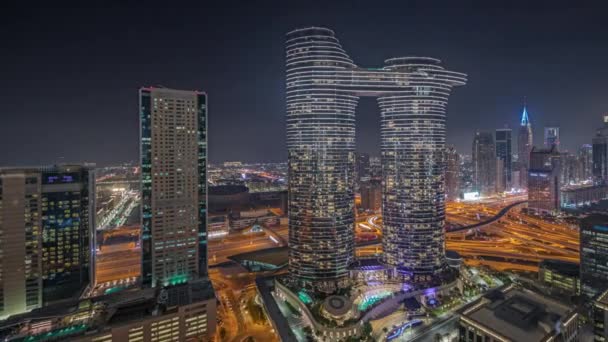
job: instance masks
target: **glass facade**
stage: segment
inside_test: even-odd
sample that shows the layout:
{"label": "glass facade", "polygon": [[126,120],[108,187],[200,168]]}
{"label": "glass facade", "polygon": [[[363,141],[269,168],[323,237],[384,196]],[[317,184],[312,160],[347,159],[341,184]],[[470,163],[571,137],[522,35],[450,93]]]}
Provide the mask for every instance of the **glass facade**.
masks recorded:
{"label": "glass facade", "polygon": [[445,107],[452,87],[465,84],[465,75],[445,70],[435,58],[409,57],[389,59],[382,68],[364,69],[357,67],[343,49],[332,31],[325,28],[307,28],[288,32],[286,41],[287,135],[289,178],[289,215],[290,273],[303,283],[324,286],[340,286],[340,281],[348,275],[348,265],[354,260],[354,218],[355,152],[355,110],[360,96],[376,96],[381,112],[381,122],[384,234],[383,245],[387,263],[406,274],[432,275],[444,265],[444,236]]}
{"label": "glass facade", "polygon": [[72,297],[80,292],[92,281],[93,267],[92,253],[95,235],[94,230],[94,172],[90,168],[77,166],[58,166],[50,168],[43,169],[41,174],[42,192],[41,200],[42,228],[42,262],[44,294],[43,292],[44,303]]}

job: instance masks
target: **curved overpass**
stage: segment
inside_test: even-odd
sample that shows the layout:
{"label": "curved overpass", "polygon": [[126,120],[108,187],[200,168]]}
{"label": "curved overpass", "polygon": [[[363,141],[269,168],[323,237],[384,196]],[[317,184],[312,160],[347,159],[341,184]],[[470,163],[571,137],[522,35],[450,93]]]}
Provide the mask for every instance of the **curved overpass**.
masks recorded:
{"label": "curved overpass", "polygon": [[524,203],[528,202],[526,199],[521,201],[515,202],[507,206],[502,209],[494,216],[488,220],[470,225],[453,229],[449,231],[446,231],[446,234],[449,233],[457,232],[472,229],[483,226],[493,223],[497,221],[501,218],[509,211],[513,208]]}

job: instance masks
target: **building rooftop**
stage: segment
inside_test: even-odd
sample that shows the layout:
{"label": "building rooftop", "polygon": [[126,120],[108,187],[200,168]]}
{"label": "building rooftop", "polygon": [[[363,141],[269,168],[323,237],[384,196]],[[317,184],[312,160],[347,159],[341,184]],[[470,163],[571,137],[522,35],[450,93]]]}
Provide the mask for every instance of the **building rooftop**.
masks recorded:
{"label": "building rooftop", "polygon": [[544,341],[549,337],[557,334],[561,323],[568,323],[576,314],[574,309],[533,291],[516,289],[509,287],[504,289],[491,292],[483,298],[462,309],[462,318],[465,322],[482,328],[502,339],[521,342],[534,341]]}

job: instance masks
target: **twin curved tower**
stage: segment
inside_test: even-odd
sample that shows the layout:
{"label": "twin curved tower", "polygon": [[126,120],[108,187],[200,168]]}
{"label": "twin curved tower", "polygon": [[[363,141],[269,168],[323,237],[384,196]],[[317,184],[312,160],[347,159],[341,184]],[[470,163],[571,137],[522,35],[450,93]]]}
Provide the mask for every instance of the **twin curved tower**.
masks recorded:
{"label": "twin curved tower", "polygon": [[445,267],[444,229],[445,209],[444,183],[446,126],[445,113],[448,97],[453,87],[466,84],[466,74],[445,70],[438,59],[422,57],[404,57],[388,59],[382,68],[368,69],[358,67],[343,49],[333,31],[325,28],[312,27],[293,31],[287,34],[286,49],[286,70],[287,136],[289,180],[289,272],[303,283],[318,286],[332,286],[348,276],[348,267],[354,260],[355,109],[360,96],[372,96],[377,98],[381,114],[381,136],[383,203],[383,240],[384,262],[398,273],[413,279],[429,280]]}

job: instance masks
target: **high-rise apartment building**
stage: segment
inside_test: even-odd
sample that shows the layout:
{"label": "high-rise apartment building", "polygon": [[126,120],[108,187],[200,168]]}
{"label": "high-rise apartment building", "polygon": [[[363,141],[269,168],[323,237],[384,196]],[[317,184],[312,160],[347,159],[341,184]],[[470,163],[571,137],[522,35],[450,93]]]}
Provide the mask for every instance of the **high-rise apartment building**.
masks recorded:
{"label": "high-rise apartment building", "polygon": [[207,199],[206,167],[207,161],[207,94],[197,91],[187,91],[162,88],[141,88],[139,92],[140,112],[142,203],[142,281],[145,286],[159,287],[187,282],[207,275],[207,235],[206,231]]}
{"label": "high-rise apartment building", "polygon": [[539,214],[554,214],[560,210],[560,184],[561,156],[555,145],[548,149],[539,149],[533,148],[530,154],[530,167],[528,173],[528,208]]}
{"label": "high-rise apartment building", "polygon": [[526,107],[524,106],[521,117],[520,124],[518,132],[518,161],[520,173],[520,184],[525,187],[527,184],[527,176],[529,165],[530,152],[531,152],[533,145],[532,125],[531,124]]}
{"label": "high-rise apartment building", "polygon": [[459,198],[460,188],[460,157],[453,145],[446,148],[446,173],[445,180],[446,186],[445,190],[447,199],[452,201]]}
{"label": "high-rise apartment building", "polygon": [[608,289],[608,215],[602,214],[592,214],[581,220],[580,227],[580,257],[581,285],[582,293],[591,298]]}
{"label": "high-rise apartment building", "polygon": [[495,133],[495,149],[496,157],[502,160],[503,168],[502,172],[499,176],[502,184],[500,191],[509,190],[511,186],[512,182],[512,130],[508,128],[504,128],[500,129],[497,129]]}
{"label": "high-rise apartment building", "polygon": [[333,31],[323,28],[312,27],[292,31],[286,35],[287,138],[289,173],[289,246],[289,265],[291,275],[301,283],[324,287],[342,286],[348,274],[348,266],[354,259],[354,223],[355,109],[360,95],[377,97],[381,112],[381,133],[384,237],[383,244],[386,263],[400,274],[418,279],[434,275],[445,266],[444,230],[445,108],[451,88],[465,83],[465,75],[445,70],[438,59],[419,57],[388,58],[382,68],[366,69],[358,67],[341,46]]}
{"label": "high-rise apartment building", "polygon": [[604,126],[598,129],[595,136],[592,141],[593,170],[593,179],[596,184],[604,184],[608,182],[608,114],[604,116]]}
{"label": "high-rise apartment building", "polygon": [[484,195],[488,195],[494,193],[496,189],[496,158],[494,141],[492,133],[488,132],[476,132],[473,142],[472,151],[473,183],[474,189]]}
{"label": "high-rise apartment building", "polygon": [[544,144],[547,149],[552,148],[554,145],[559,152],[560,142],[560,128],[555,126],[550,126],[552,127],[545,127],[544,130]]}
{"label": "high-rise apartment building", "polygon": [[94,172],[89,166],[77,165],[58,165],[49,167],[33,168],[10,168],[0,169],[0,225],[1,229],[0,250],[2,254],[0,261],[0,316],[8,316],[31,310],[48,304],[52,302],[77,297],[94,279],[94,260],[95,236],[94,225],[95,201]]}

